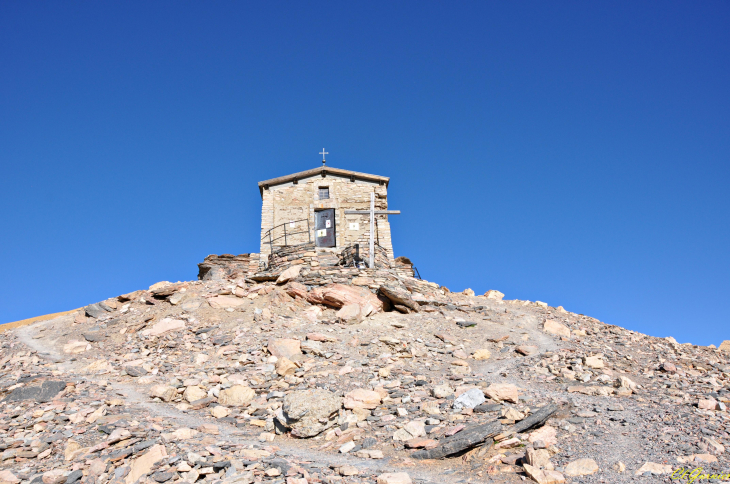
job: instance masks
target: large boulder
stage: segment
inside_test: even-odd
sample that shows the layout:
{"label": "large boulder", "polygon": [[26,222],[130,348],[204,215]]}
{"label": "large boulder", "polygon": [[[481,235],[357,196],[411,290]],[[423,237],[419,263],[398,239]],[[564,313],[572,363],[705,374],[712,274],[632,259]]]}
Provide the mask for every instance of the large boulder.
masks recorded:
{"label": "large boulder", "polygon": [[605,366],[602,359],[602,355],[596,355],[590,356],[585,358],[585,366],[589,368],[598,369],[602,368]]}
{"label": "large boulder", "polygon": [[528,437],[528,442],[532,443],[540,441],[546,446],[557,445],[557,432],[555,428],[549,425],[545,425],[537,430],[531,432]]}
{"label": "large boulder", "polygon": [[285,357],[283,357],[277,360],[276,367],[276,371],[278,375],[283,376],[289,375],[293,375],[298,367],[294,362]]}
{"label": "large boulder", "polygon": [[267,348],[270,353],[278,358],[285,357],[291,359],[302,354],[301,349],[301,344],[300,340],[287,338],[282,339],[273,339],[269,340]]}
{"label": "large boulder", "polygon": [[376,480],[377,484],[412,484],[412,481],[408,473],[403,472],[399,472],[397,473],[385,473],[378,476]]}
{"label": "large boulder", "polygon": [[657,475],[668,474],[672,473],[673,469],[671,465],[651,462],[645,462],[639,469],[635,471],[635,475],[638,476],[645,474]]}
{"label": "large boulder", "polygon": [[503,300],[504,294],[497,290],[488,290],[484,295],[487,299],[491,299],[499,301]]}
{"label": "large boulder", "polygon": [[303,284],[294,281],[290,281],[284,288],[285,292],[290,296],[294,298],[300,297],[306,299],[308,291],[307,287]]}
{"label": "large boulder", "polygon": [[313,389],[307,390],[295,391],[286,395],[284,399],[281,411],[277,416],[277,421],[283,426],[291,429],[292,436],[303,438],[313,437],[336,424],[339,411],[341,407],[341,399],[333,393],[323,389]]}
{"label": "large boulder", "polygon": [[9,402],[13,402],[29,400],[33,400],[39,403],[44,403],[50,401],[59,393],[66,388],[66,382],[62,381],[46,380],[41,385],[31,386],[25,386],[14,389],[3,401]]}
{"label": "large boulder", "polygon": [[212,308],[219,309],[236,308],[248,302],[248,299],[240,298],[235,296],[227,295],[219,295],[208,299],[208,302]]}
{"label": "large boulder", "polygon": [[85,307],[85,315],[95,318],[100,318],[107,315],[107,311],[98,303],[96,303]]}
{"label": "large boulder", "polygon": [[523,458],[523,462],[539,469],[545,468],[551,470],[553,470],[554,467],[550,461],[550,452],[546,449],[540,449],[536,450],[534,449],[528,448]]}
{"label": "large boulder", "polygon": [[379,287],[378,293],[387,298],[395,306],[403,306],[415,312],[419,312],[419,304],[414,301],[407,290],[391,286],[384,285]]}
{"label": "large boulder", "polygon": [[480,389],[476,388],[472,388],[463,393],[453,401],[453,409],[460,410],[466,408],[472,409],[486,400],[484,394]]}
{"label": "large boulder", "polygon": [[229,388],[219,391],[218,402],[219,404],[229,406],[246,406],[255,398],[256,394],[254,390],[244,385],[234,385]]}
{"label": "large boulder", "polygon": [[341,321],[347,323],[357,323],[362,321],[366,316],[366,312],[372,312],[372,306],[368,305],[364,308],[357,304],[351,303],[353,304],[347,304],[340,308],[336,314],[337,318]]}
{"label": "large boulder", "polygon": [[624,375],[620,375],[614,382],[614,387],[616,387],[619,394],[628,395],[636,391],[638,387],[636,383],[632,380]]}
{"label": "large boulder", "polygon": [[158,336],[167,332],[180,330],[185,328],[185,321],[180,319],[164,318],[149,329],[146,329],[141,333],[146,336]]}
{"label": "large boulder", "polygon": [[200,387],[196,385],[192,385],[187,387],[183,394],[183,397],[187,402],[191,403],[198,400],[205,398],[208,396],[206,391]]}
{"label": "large boulder", "polygon": [[484,348],[475,350],[471,357],[476,360],[486,360],[490,358],[491,356],[491,352],[487,349]]}
{"label": "large boulder", "polygon": [[307,301],[313,304],[319,304],[329,306],[338,309],[347,304],[357,304],[364,308],[369,304],[373,308],[371,312],[377,312],[383,310],[383,302],[374,294],[364,287],[350,286],[339,284],[333,284],[322,287],[313,289],[306,294]]}
{"label": "large boulder", "polygon": [[362,408],[369,409],[374,409],[381,403],[382,399],[381,394],[375,391],[363,389],[356,389],[345,395],[344,407],[348,409]]}
{"label": "large boulder", "polygon": [[167,457],[167,454],[165,446],[161,444],[155,444],[147,452],[134,460],[130,466],[130,470],[125,479],[125,484],[133,484],[151,471],[156,463]]}
{"label": "large boulder", "polygon": [[63,348],[63,352],[69,354],[76,354],[84,352],[91,349],[91,345],[84,341],[72,340],[65,344]]}
{"label": "large boulder", "polygon": [[258,267],[259,254],[243,254],[237,255],[224,254],[220,255],[208,255],[203,262],[198,264],[199,269],[198,280],[212,280],[239,279],[245,277],[251,273],[252,267]]}
{"label": "large boulder", "polygon": [[564,472],[566,476],[573,477],[594,474],[600,469],[595,460],[588,458],[583,458],[570,462],[565,468]]}
{"label": "large boulder", "polygon": [[150,291],[153,296],[154,297],[162,299],[162,298],[166,298],[174,294],[182,285],[176,284],[168,284],[163,286],[152,289]]}
{"label": "large boulder", "polygon": [[153,398],[159,398],[164,401],[168,402],[172,400],[176,397],[177,393],[177,389],[171,386],[165,385],[154,385],[150,390],[150,396]]}
{"label": "large boulder", "polygon": [[570,329],[562,323],[552,320],[546,320],[543,327],[544,331],[548,333],[567,338],[570,338],[571,334]]}
{"label": "large boulder", "polygon": [[322,308],[319,306],[312,306],[303,311],[303,315],[305,319],[311,322],[317,322],[320,318],[323,312]]}
{"label": "large boulder", "polygon": [[519,393],[519,389],[515,385],[506,383],[497,383],[489,385],[485,390],[484,393],[492,399],[498,401],[508,401],[514,403],[518,403]]}
{"label": "large boulder", "polygon": [[301,265],[295,265],[290,267],[282,272],[278,277],[275,284],[284,284],[296,278],[300,273],[303,266]]}
{"label": "large boulder", "polygon": [[455,392],[448,384],[444,383],[436,386],[432,388],[431,392],[434,397],[439,399],[447,397]]}
{"label": "large boulder", "polygon": [[542,470],[527,464],[523,464],[524,471],[529,477],[539,484],[561,484],[565,483],[565,477],[560,473],[553,470]]}
{"label": "large boulder", "polygon": [[17,477],[9,470],[3,470],[1,471],[0,472],[0,482],[4,483],[15,484],[16,484],[22,481]]}

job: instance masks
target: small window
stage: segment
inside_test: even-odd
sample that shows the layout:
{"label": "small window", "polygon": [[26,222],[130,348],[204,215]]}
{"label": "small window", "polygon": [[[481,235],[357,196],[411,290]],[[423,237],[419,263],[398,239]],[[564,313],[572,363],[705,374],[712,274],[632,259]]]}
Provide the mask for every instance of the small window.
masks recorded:
{"label": "small window", "polygon": [[319,200],[329,199],[329,188],[327,187],[320,187],[319,190]]}

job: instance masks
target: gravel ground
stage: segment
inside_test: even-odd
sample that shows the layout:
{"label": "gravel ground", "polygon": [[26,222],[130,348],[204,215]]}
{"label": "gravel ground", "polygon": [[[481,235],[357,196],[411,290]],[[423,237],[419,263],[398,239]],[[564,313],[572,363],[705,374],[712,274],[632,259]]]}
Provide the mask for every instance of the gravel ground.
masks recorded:
{"label": "gravel ground", "polygon": [[[83,311],[0,333],[0,482],[27,484],[211,482],[331,483],[472,482],[587,482],[670,481],[674,470],[702,468],[708,474],[730,473],[727,452],[728,354],[720,350],[651,337],[540,303],[449,292],[435,284],[393,275],[388,281],[351,281],[317,288],[291,282],[213,281],[166,283],[91,305]],[[502,430],[438,459],[421,459],[491,422]],[[511,429],[549,404],[557,409],[545,424],[517,431]],[[391,297],[383,304],[374,299],[376,292]],[[320,289],[332,289],[322,305]]]}

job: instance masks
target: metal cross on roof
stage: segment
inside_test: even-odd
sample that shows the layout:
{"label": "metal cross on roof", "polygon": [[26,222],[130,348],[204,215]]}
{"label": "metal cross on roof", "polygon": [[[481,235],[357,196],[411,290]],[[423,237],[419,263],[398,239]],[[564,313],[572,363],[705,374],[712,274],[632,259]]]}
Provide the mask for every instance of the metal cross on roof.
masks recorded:
{"label": "metal cross on roof", "polygon": [[324,147],[322,151],[318,153],[323,155],[323,161],[322,159],[323,166],[325,163],[325,155],[330,153],[325,151]]}

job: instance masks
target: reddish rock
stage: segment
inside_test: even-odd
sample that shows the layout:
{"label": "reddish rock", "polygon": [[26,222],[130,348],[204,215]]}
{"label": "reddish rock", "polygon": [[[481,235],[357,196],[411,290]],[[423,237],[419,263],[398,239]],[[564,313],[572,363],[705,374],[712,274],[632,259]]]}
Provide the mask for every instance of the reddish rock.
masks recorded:
{"label": "reddish rock", "polygon": [[235,308],[247,303],[246,300],[235,296],[225,295],[219,295],[208,300],[211,307],[218,309]]}
{"label": "reddish rock", "polygon": [[357,389],[350,392],[345,395],[344,406],[345,408],[350,409],[358,408],[373,409],[379,405],[382,399],[380,393],[371,390],[361,389]]}
{"label": "reddish rock", "polygon": [[535,354],[540,350],[535,346],[527,345],[519,345],[521,346],[516,347],[515,351],[523,355],[527,356]]}
{"label": "reddish rock", "polygon": [[334,284],[311,290],[307,295],[307,301],[313,304],[320,304],[329,306],[338,309],[347,304],[357,304],[363,307],[370,304],[375,312],[381,311],[383,307],[382,301],[374,294],[367,289],[360,287],[352,286],[348,286],[341,284]]}
{"label": "reddish rock", "polygon": [[295,298],[299,297],[300,298],[306,299],[308,291],[305,285],[294,281],[290,281],[284,288],[286,293],[290,296]]}
{"label": "reddish rock", "polygon": [[308,333],[306,336],[307,340],[309,340],[321,342],[335,342],[339,340],[335,337],[320,333]]}
{"label": "reddish rock", "polygon": [[414,438],[405,442],[405,446],[412,449],[419,448],[431,449],[437,447],[439,444],[437,440],[424,438]]}
{"label": "reddish rock", "polygon": [[698,403],[698,408],[702,409],[711,410],[715,410],[717,406],[717,402],[713,399],[701,399]]}
{"label": "reddish rock", "polygon": [[268,343],[268,350],[273,356],[280,357],[285,357],[290,359],[298,355],[302,355],[301,348],[301,342],[296,339],[271,339]]}
{"label": "reddish rock", "polygon": [[276,284],[282,284],[286,283],[295,278],[299,275],[303,266],[301,265],[295,265],[290,267],[282,272],[276,280]]}

